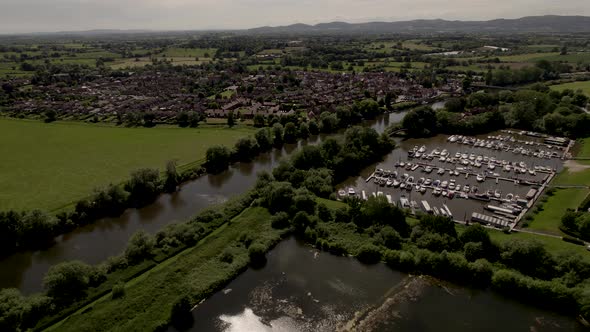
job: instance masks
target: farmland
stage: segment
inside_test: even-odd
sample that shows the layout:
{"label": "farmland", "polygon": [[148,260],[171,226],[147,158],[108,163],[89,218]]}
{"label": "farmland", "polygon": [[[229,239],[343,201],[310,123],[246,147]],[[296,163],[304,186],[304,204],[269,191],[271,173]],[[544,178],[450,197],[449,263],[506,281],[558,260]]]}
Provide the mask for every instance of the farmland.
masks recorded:
{"label": "farmland", "polygon": [[0,136],[3,142],[11,142],[0,147],[0,153],[5,157],[0,165],[0,189],[0,210],[33,208],[56,209],[91,193],[94,188],[112,183],[117,183],[127,178],[131,171],[144,167],[156,167],[162,169],[168,160],[177,160],[180,165],[204,159],[206,149],[213,144],[233,145],[239,138],[252,134],[252,130],[246,127],[226,128],[222,126],[205,126],[195,129],[165,128],[122,128],[63,122],[48,124],[36,121],[0,119]]}

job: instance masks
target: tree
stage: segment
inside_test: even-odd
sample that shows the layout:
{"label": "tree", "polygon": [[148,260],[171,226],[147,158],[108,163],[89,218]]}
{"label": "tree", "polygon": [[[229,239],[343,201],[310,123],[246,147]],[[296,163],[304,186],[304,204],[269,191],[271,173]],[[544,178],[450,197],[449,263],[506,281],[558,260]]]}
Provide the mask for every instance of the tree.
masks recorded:
{"label": "tree", "polygon": [[143,206],[153,201],[160,193],[161,188],[160,173],[158,169],[143,168],[135,171],[131,173],[131,179],[125,184],[125,188],[130,194],[129,199],[132,204],[137,207]]}
{"label": "tree", "polygon": [[272,146],[273,142],[271,134],[270,129],[266,128],[261,128],[256,132],[255,137],[257,143],[261,151],[265,151],[269,150]]}
{"label": "tree", "polygon": [[54,237],[58,223],[56,218],[40,210],[32,210],[34,211],[29,211],[23,214],[18,225],[18,234],[20,234],[20,238],[19,245],[26,247],[30,246],[35,247],[43,246]]}
{"label": "tree", "polygon": [[131,238],[125,250],[125,255],[130,264],[134,264],[138,263],[151,256],[153,250],[155,245],[155,242],[153,238],[143,230],[139,230]]}
{"label": "tree", "polygon": [[250,262],[254,267],[260,267],[264,265],[266,261],[265,252],[266,254],[266,249],[262,244],[258,243],[254,243],[249,246],[248,251]]}
{"label": "tree", "polygon": [[294,191],[292,186],[289,182],[272,182],[265,188],[265,192],[263,194],[266,206],[272,214],[282,211],[289,211],[293,203]]}
{"label": "tree", "polygon": [[183,128],[189,126],[189,116],[187,112],[181,111],[176,117],[176,119],[178,126]]}
{"label": "tree", "polygon": [[265,118],[264,116],[260,114],[256,114],[254,117],[253,121],[254,123],[254,127],[258,128],[266,126],[265,125]]}
{"label": "tree", "polygon": [[43,283],[48,296],[52,297],[61,304],[70,303],[83,297],[89,285],[92,267],[80,261],[71,261],[69,262],[60,263],[51,267],[43,279]]}
{"label": "tree", "polygon": [[23,316],[26,310],[26,304],[25,299],[17,289],[10,288],[0,289],[0,330],[5,331],[19,331]]}
{"label": "tree", "polygon": [[314,120],[310,120],[309,123],[308,128],[309,126],[309,131],[311,135],[316,135],[320,133],[319,127],[316,121]]}
{"label": "tree", "polygon": [[290,122],[287,122],[284,128],[284,131],[283,138],[286,143],[295,143],[297,138],[297,129],[294,123]]}
{"label": "tree", "polygon": [[275,146],[279,147],[283,145],[283,126],[279,123],[275,123],[272,128],[272,129],[274,140],[273,142]]}
{"label": "tree", "polygon": [[171,308],[170,319],[172,326],[181,331],[187,330],[194,324],[194,319],[191,312],[192,306],[189,295],[184,295],[177,299],[174,303]]}
{"label": "tree", "polygon": [[303,188],[297,190],[293,199],[293,205],[296,211],[301,211],[305,212],[310,215],[315,215],[316,201],[314,195],[310,193],[307,189]]}
{"label": "tree", "polygon": [[307,123],[303,122],[302,122],[299,127],[299,136],[304,139],[309,137],[310,133]]}
{"label": "tree", "polygon": [[430,136],[436,134],[437,123],[436,112],[432,108],[425,106],[419,107],[407,113],[404,117],[402,121],[402,127],[406,129],[409,136],[412,137],[423,137]]}
{"label": "tree", "polygon": [[176,162],[174,161],[168,161],[166,165],[166,179],[164,184],[164,188],[163,188],[165,192],[170,193],[175,192],[179,183],[179,178],[176,167]]}
{"label": "tree", "polygon": [[465,100],[462,98],[449,98],[445,103],[445,107],[447,111],[451,112],[455,112],[459,113],[464,111],[465,104]]}
{"label": "tree", "polygon": [[254,138],[250,137],[246,137],[238,140],[235,145],[234,152],[236,159],[240,161],[249,161],[253,159],[257,154],[259,150],[259,147],[257,142]]}
{"label": "tree", "polygon": [[338,120],[337,115],[329,112],[324,112],[320,114],[320,128],[321,132],[326,133],[330,133],[334,131],[338,128]]}
{"label": "tree", "polygon": [[208,148],[206,152],[206,162],[205,164],[208,172],[214,173],[218,173],[226,170],[229,166],[231,154],[228,148],[224,146],[220,145],[216,145]]}
{"label": "tree", "polygon": [[227,124],[230,128],[234,126],[235,124],[234,114],[233,111],[229,111],[227,118]]}
{"label": "tree", "polygon": [[298,169],[307,170],[314,168],[318,168],[325,167],[325,160],[322,154],[322,149],[316,146],[307,145],[303,147],[300,151],[295,154],[292,159],[293,166]]}
{"label": "tree", "polygon": [[57,115],[56,111],[51,109],[49,110],[48,110],[43,114],[45,114],[45,118],[44,122],[49,123],[56,121]]}
{"label": "tree", "polygon": [[521,272],[530,276],[541,278],[547,278],[552,276],[555,263],[551,256],[546,250],[541,242],[534,240],[520,240],[514,239],[504,243],[501,254],[501,259],[504,264]]}

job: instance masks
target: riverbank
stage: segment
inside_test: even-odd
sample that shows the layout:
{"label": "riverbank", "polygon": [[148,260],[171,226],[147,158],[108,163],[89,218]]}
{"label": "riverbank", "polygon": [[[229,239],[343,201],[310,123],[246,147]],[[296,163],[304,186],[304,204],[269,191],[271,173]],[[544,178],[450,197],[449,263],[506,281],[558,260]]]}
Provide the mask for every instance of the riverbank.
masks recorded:
{"label": "riverbank", "polygon": [[[146,331],[155,329],[168,323],[172,304],[181,296],[189,294],[194,304],[207,297],[234,278],[247,267],[249,261],[247,248],[251,245],[250,241],[263,245],[267,250],[281,239],[283,231],[272,229],[270,222],[270,214],[264,208],[248,208],[223,227],[214,232],[195,246],[160,264],[148,272],[125,283],[125,296],[121,299],[113,300],[107,295],[87,306],[48,330],[71,331],[96,331],[114,329]],[[220,255],[223,253],[230,253],[231,261]]]}

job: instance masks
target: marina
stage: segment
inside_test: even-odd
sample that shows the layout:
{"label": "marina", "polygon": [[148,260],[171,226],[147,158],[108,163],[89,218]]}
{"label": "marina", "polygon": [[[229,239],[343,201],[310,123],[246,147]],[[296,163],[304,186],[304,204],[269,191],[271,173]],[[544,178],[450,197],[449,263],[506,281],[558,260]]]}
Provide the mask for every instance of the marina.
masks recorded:
{"label": "marina", "polygon": [[500,132],[494,134],[476,137],[440,135],[429,139],[411,139],[400,142],[399,146],[384,161],[364,170],[359,178],[350,179],[343,184],[344,188],[355,188],[356,192],[362,191],[360,198],[385,195],[389,203],[408,210],[410,214],[417,215],[425,213],[448,217],[459,223],[478,222],[492,227],[513,229],[526,212],[534,203],[562,166],[564,156],[568,148],[544,143],[545,137],[523,137],[524,133]]}

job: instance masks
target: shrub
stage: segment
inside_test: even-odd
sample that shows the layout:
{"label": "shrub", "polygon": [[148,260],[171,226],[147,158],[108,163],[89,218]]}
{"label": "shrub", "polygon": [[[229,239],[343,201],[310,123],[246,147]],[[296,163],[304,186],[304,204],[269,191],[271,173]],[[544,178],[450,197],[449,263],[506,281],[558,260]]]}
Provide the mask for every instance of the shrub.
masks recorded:
{"label": "shrub", "polygon": [[369,244],[364,244],[360,249],[357,255],[357,257],[361,262],[369,264],[373,264],[377,263],[381,260],[381,256],[382,256],[381,252],[377,246]]}
{"label": "shrub", "polygon": [[125,284],[122,282],[117,282],[113,287],[112,289],[111,296],[112,299],[116,299],[123,298],[125,295]]}
{"label": "shrub", "polygon": [[579,245],[583,245],[585,244],[584,241],[578,239],[570,236],[565,236],[561,239],[563,239],[563,241]]}
{"label": "shrub", "polygon": [[271,217],[271,224],[273,228],[278,229],[283,229],[289,227],[290,223],[288,214],[285,212],[278,212],[278,213]]}
{"label": "shrub", "polygon": [[179,330],[186,330],[192,326],[194,322],[194,319],[191,313],[192,306],[191,305],[190,299],[186,294],[177,300],[173,305],[171,309],[171,316],[170,320],[172,325]]}
{"label": "shrub", "polygon": [[266,253],[266,249],[262,244],[258,243],[255,243],[250,246],[248,251],[251,264],[256,267],[262,266],[265,264],[266,260],[265,253]]}

